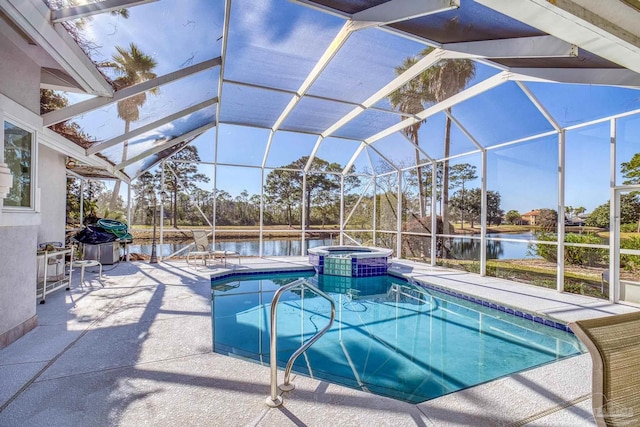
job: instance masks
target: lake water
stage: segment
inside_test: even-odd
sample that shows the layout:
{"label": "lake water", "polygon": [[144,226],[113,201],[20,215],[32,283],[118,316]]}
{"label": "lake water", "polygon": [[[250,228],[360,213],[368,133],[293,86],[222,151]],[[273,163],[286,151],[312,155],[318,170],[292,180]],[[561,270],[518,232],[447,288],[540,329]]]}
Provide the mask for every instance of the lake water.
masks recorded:
{"label": "lake water", "polygon": [[[538,258],[532,252],[529,247],[529,241],[535,237],[529,232],[525,233],[513,234],[489,234],[487,242],[487,259],[513,259]],[[460,238],[453,239],[452,250],[455,258],[471,260],[480,258],[480,239]],[[495,241],[494,238],[515,239],[522,242],[502,241]]]}
{"label": "lake water", "polygon": [[[531,232],[516,234],[499,233],[495,234],[488,234],[488,238],[493,239],[497,238],[519,240],[519,242],[487,240],[487,259],[513,259],[536,258],[529,248],[529,241],[534,238]],[[301,256],[301,240],[291,239],[264,239],[263,244],[263,256]],[[450,243],[450,251],[454,258],[461,259],[480,259],[480,240],[462,237],[453,239]],[[244,256],[259,256],[259,240],[221,241],[216,241],[216,250],[226,250],[236,252]],[[189,245],[190,242],[176,243],[172,242],[157,246],[157,256],[167,256]],[[338,244],[336,239],[310,239],[305,241],[306,248]],[[151,255],[151,244],[142,245],[136,244],[130,244],[130,252]]]}
{"label": "lake water", "polygon": [[[267,240],[263,240],[263,256],[300,256],[302,252],[301,249],[301,241],[293,239]],[[244,256],[259,256],[259,240],[226,241],[216,241],[215,250],[226,250],[236,252]],[[174,253],[180,249],[187,247],[190,242],[172,243],[164,243],[161,247],[158,243],[156,246],[157,256],[167,256]],[[319,246],[324,246],[337,244],[337,241],[330,239],[310,239],[305,241],[307,249]],[[151,244],[140,245],[132,244],[129,247],[131,253],[138,253],[146,255],[150,255],[151,251]],[[187,251],[184,251],[182,255],[186,255]]]}

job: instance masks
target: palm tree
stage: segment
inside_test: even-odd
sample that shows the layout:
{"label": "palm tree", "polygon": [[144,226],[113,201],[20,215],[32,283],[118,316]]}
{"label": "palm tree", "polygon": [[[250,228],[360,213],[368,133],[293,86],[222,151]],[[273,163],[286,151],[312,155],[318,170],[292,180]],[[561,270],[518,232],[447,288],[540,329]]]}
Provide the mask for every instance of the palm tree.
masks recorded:
{"label": "palm tree", "polygon": [[[425,73],[423,73],[389,95],[389,100],[393,108],[403,113],[411,115],[417,114],[425,109],[424,104],[434,101],[427,89],[426,81],[424,77]],[[418,132],[421,126],[426,120],[422,120],[402,130],[406,137],[416,146],[415,153],[416,166],[421,163],[420,159],[419,140]],[[425,212],[424,201],[424,183],[422,177],[422,167],[418,166],[416,171],[418,183],[418,192],[419,216],[423,217]],[[396,75],[400,75],[418,62],[421,58],[413,56],[405,59],[401,65],[395,68]]]}
{"label": "palm tree", "polygon": [[[475,75],[475,63],[469,59],[443,60],[423,72],[407,84],[390,95],[389,100],[393,107],[406,114],[416,114],[426,109],[429,104],[438,103],[461,91]],[[448,200],[448,187],[449,173],[448,160],[444,160],[443,165],[442,205],[443,231],[447,232],[448,216],[447,208]],[[426,119],[407,127],[403,131],[416,147],[416,164],[420,164],[418,145],[418,131]],[[395,69],[396,74],[400,75],[419,60],[430,53],[434,48],[426,48],[416,57],[407,57],[402,64]],[[448,158],[450,154],[451,119],[447,115],[445,125],[444,159]],[[417,169],[420,215],[423,216],[424,210],[424,197],[423,190],[424,186],[422,177],[421,169],[418,165]]]}
{"label": "palm tree", "polygon": [[[423,73],[426,80],[427,92],[431,94],[436,103],[442,102],[464,89],[469,81],[475,76],[475,63],[467,59],[443,60],[427,70]],[[448,225],[449,181],[449,162],[448,157],[450,156],[451,120],[448,113],[445,118],[445,133],[444,152],[442,194],[442,210],[443,232],[447,232]],[[422,52],[423,56],[431,52],[431,47]],[[451,113],[451,107],[449,107],[446,112]]]}
{"label": "palm tree", "polygon": [[[128,50],[120,46],[116,46],[117,53],[112,56],[113,61],[105,65],[114,69],[120,76],[114,80],[114,87],[118,90],[155,78],[156,74],[152,71],[158,63],[150,56],[145,54],[133,43],[131,43]],[[125,134],[129,132],[131,123],[140,119],[140,109],[145,103],[147,98],[145,92],[143,92],[119,101],[117,105],[117,113],[119,118],[125,121]],[[109,206],[112,211],[115,208],[120,188],[120,180],[116,180],[111,200]],[[128,141],[124,141],[122,159],[123,162],[127,160],[127,155]]]}

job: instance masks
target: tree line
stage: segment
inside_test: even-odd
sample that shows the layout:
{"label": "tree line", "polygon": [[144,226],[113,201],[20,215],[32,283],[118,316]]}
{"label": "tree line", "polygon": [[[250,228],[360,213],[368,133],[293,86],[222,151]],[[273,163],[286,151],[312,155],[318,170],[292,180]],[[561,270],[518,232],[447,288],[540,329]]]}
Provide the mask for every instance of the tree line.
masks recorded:
{"label": "tree line", "polygon": [[[299,227],[304,223],[308,226],[334,226],[340,223],[340,207],[341,185],[344,185],[345,211],[354,207],[359,199],[362,206],[373,207],[374,199],[377,206],[377,223],[381,228],[395,229],[397,218],[397,188],[394,175],[378,177],[376,194],[358,194],[363,187],[363,176],[353,174],[342,176],[343,165],[318,158],[313,159],[309,172],[302,172],[309,159],[307,155],[269,172],[264,182],[264,224]],[[198,169],[199,155],[196,147],[188,145],[166,162],[164,176],[159,168],[154,172],[145,172],[132,185],[132,223],[151,225],[154,206],[164,205],[165,223],[173,227],[188,226],[206,226],[213,218],[214,197],[216,209],[216,225],[256,227],[260,224],[260,194],[250,194],[246,189],[234,196],[224,189],[208,191],[201,188],[201,184],[209,182],[210,178]],[[482,202],[480,188],[468,188],[468,182],[477,178],[474,165],[453,165],[449,184],[452,194],[448,207],[441,206],[437,214],[440,219],[444,208],[448,209],[450,220],[473,226],[480,220]],[[106,189],[104,184],[98,181],[90,181],[84,187],[84,216],[124,218],[125,204],[120,196],[114,209],[110,210],[113,192]],[[402,221],[410,221],[417,214],[411,210],[416,202],[417,173],[413,170],[400,192],[403,199]],[[499,192],[487,191],[488,219],[490,223],[500,223],[502,216]],[[70,218],[78,218],[80,186],[76,180],[69,180],[67,202]],[[350,223],[366,229],[371,227],[373,214],[372,209],[359,209],[351,216]],[[431,191],[431,173],[423,175],[423,188]],[[444,180],[437,177],[436,184],[439,190]],[[160,186],[163,175],[165,184]],[[159,195],[162,187],[165,194]]]}

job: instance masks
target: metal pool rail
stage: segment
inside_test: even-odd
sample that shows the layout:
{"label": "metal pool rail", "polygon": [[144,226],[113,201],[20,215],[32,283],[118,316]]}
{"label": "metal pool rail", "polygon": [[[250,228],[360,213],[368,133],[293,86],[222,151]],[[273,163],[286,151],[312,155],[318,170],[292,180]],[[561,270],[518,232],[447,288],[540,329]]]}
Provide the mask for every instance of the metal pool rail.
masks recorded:
{"label": "metal pool rail", "polygon": [[[294,389],[294,385],[290,383],[290,374],[295,360],[325,333],[330,329],[335,318],[335,303],[333,298],[310,283],[305,279],[301,278],[278,289],[275,293],[271,304],[270,319],[271,332],[270,339],[270,377],[271,394],[266,400],[266,404],[271,407],[275,407],[280,406],[283,402],[282,398],[278,395],[277,378],[277,305],[280,298],[283,293],[294,288],[298,288],[302,289],[307,288],[318,295],[328,300],[331,305],[331,310],[330,319],[328,325],[319,331],[291,355],[285,368],[284,379],[284,383],[280,386],[280,390],[285,391],[289,391]],[[303,291],[302,297],[305,295]]]}

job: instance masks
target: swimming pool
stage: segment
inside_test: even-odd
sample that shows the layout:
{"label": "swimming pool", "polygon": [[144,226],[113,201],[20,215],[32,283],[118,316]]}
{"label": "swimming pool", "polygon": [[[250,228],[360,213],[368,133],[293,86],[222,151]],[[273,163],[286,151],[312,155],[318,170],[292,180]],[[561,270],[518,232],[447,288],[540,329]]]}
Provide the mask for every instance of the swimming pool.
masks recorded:
{"label": "swimming pool", "polygon": [[[296,360],[293,370],[297,373],[413,403],[417,403],[517,372],[581,353],[581,344],[573,335],[563,330],[487,307],[480,303],[467,301],[390,276],[355,278],[297,273],[234,277],[212,281],[212,307],[214,352],[250,359],[265,364],[269,364],[269,311],[273,294],[281,286],[304,276],[336,301],[336,317],[332,328]],[[310,292],[286,292],[280,300],[278,311],[278,364],[283,367],[292,353],[328,323],[330,307],[327,301]]]}

